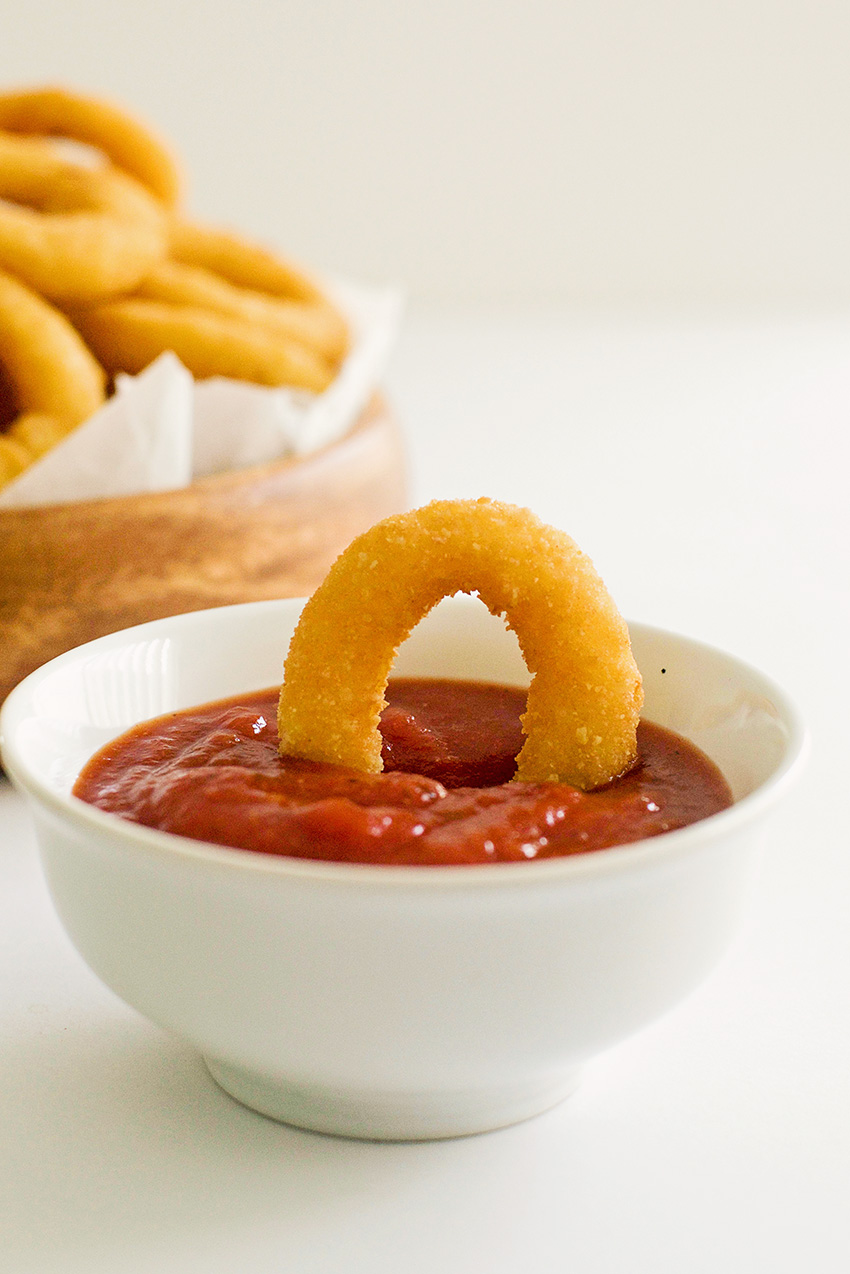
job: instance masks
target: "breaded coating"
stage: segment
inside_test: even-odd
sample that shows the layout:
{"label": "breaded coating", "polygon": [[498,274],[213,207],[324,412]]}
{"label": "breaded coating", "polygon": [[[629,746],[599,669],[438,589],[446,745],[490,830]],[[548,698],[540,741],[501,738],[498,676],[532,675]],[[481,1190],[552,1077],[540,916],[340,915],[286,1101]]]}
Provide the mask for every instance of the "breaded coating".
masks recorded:
{"label": "breaded coating", "polygon": [[382,521],[352,542],[306,605],[290,645],[279,703],[280,752],[374,773],[382,770],[379,724],[387,681],[398,647],[424,615],[446,595],[476,592],[493,615],[502,616],[515,632],[532,679],[522,725],[527,739],[518,757],[517,780],[566,782],[588,791],[624,773],[636,757],[636,729],[643,700],[641,678],[632,655],[627,627],[587,555],[564,533],[546,525],[528,510],[486,499],[442,501]]}

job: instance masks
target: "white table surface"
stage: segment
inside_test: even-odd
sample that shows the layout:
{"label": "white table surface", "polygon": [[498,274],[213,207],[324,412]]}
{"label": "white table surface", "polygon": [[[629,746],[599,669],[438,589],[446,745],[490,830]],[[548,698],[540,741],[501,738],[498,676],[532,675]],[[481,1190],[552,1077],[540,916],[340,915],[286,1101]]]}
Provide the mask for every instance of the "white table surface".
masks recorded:
{"label": "white table surface", "polygon": [[760,665],[795,695],[812,727],[815,747],[807,773],[777,819],[744,931],[720,968],[684,1005],[589,1067],[577,1094],[556,1110],[512,1129],[458,1141],[411,1146],[345,1142],[280,1126],[236,1105],[215,1087],[191,1049],[149,1024],[100,985],[64,938],[45,892],[27,810],[6,782],[0,782],[0,1271],[4,1274],[267,1274],[453,1274],[576,1271],[580,1274],[843,1274],[850,1266],[850,858],[846,818],[850,552],[850,315],[765,320],[596,318],[543,313],[415,311],[408,317],[387,382],[409,439],[414,499],[487,494],[527,505],[574,536],[595,561],[625,615],[703,637]]}

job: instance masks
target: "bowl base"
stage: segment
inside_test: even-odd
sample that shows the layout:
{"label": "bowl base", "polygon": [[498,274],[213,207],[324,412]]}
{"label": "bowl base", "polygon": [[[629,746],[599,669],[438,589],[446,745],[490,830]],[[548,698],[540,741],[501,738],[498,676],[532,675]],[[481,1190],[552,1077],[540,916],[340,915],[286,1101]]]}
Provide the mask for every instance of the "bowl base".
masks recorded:
{"label": "bowl base", "polygon": [[205,1057],[204,1061],[214,1081],[241,1104],[276,1120],[305,1129],[348,1138],[383,1141],[413,1141],[452,1138],[490,1131],[528,1119],[554,1106],[575,1091],[581,1073],[578,1067],[543,1081],[494,1090],[411,1094],[348,1093],[318,1085],[296,1085],[263,1076],[232,1064]]}

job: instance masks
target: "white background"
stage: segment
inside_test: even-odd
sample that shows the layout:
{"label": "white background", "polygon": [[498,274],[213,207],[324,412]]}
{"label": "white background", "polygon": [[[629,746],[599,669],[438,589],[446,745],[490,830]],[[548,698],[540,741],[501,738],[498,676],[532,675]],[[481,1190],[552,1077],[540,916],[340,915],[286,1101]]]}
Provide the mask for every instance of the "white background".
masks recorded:
{"label": "white background", "polygon": [[843,0],[361,0],[73,0],[1,0],[0,84],[58,80],[122,97],[170,136],[185,162],[194,212],[272,238],[321,269],[406,284],[413,294],[438,298],[544,297],[589,302],[843,303],[850,292],[850,167],[848,163],[850,8]]}
{"label": "white background", "polygon": [[850,458],[850,90],[846,73],[850,11],[844,3],[663,3],[380,3],[99,4],[3,1],[0,78],[9,84],[59,79],[123,96],[173,137],[188,166],[194,211],[264,235],[323,270],[407,285],[413,301],[387,381],[409,444],[413,497],[489,494],[528,505],[572,534],[593,557],[625,614],[714,641],[766,669],[796,696],[814,732],[813,761],[776,823],[742,937],[710,981],[670,1015],[589,1068],[577,1095],[550,1115],[486,1137],[422,1146],[350,1144],[287,1129],[241,1109],[217,1091],[190,1050],[143,1021],[98,984],[61,934],[43,887],[26,809],[0,784],[0,1264],[1,1274],[232,1274],[433,1274],[561,1274],[843,1274],[850,1266],[847,1201],[850,1184],[850,858],[846,820],[850,539],[846,484]]}

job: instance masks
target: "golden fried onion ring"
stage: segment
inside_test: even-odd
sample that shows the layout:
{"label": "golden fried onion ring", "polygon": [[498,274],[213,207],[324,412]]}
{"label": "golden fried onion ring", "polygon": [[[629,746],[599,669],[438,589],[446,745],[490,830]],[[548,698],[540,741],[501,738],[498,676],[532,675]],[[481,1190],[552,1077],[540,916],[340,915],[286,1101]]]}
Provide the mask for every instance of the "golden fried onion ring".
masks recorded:
{"label": "golden fried onion ring", "polygon": [[261,326],[286,338],[315,349],[320,355],[337,363],[346,352],[346,329],[330,306],[279,298],[250,289],[236,286],[204,267],[187,265],[168,259],[157,264],[135,289],[135,297],[204,309]]}
{"label": "golden fried onion ring", "polygon": [[331,347],[327,356],[341,358],[347,350],[349,343],[348,327],[342,316],[312,277],[290,261],[271,251],[232,232],[175,218],[172,222],[170,238],[170,258],[183,265],[202,268],[236,288],[284,302],[299,302],[316,310]]}
{"label": "golden fried onion ring", "polygon": [[0,264],[48,299],[69,303],[87,302],[132,289],[165,251],[165,216],[156,201],[133,179],[112,168],[93,171],[67,161],[54,154],[47,143],[0,133],[0,200],[11,201],[0,204]]}
{"label": "golden fried onion ring", "polygon": [[122,108],[108,101],[78,94],[61,87],[44,87],[0,94],[0,129],[14,133],[65,138],[92,146],[103,152],[115,166],[130,174],[168,207],[174,207],[179,199],[181,184],[179,168],[167,145],[146,126]]}
{"label": "golden fried onion ring", "polygon": [[226,230],[176,219],[172,222],[170,240],[170,255],[174,260],[185,264],[204,267],[236,286],[282,298],[327,305],[319,285],[297,266],[259,245]]}
{"label": "golden fried onion ring", "polygon": [[241,320],[202,309],[130,297],[72,313],[74,324],[110,375],[120,371],[134,374],[144,370],[162,351],[171,350],[198,381],[219,375],[269,386],[290,385],[321,393],[330,383],[334,374],[328,363],[308,348]]}
{"label": "golden fried onion ring", "polygon": [[0,358],[5,380],[11,387],[19,414],[6,434],[0,435],[0,485],[14,477],[36,458],[86,419],[103,403],[105,395],[105,374],[66,317],[16,279],[0,271]]}
{"label": "golden fried onion ring", "polygon": [[562,781],[586,790],[610,781],[629,767],[636,755],[636,729],[643,696],[640,676],[631,653],[628,630],[590,561],[566,534],[547,526],[527,510],[485,499],[477,501],[436,501],[418,510],[385,519],[352,542],[306,605],[289,647],[279,705],[280,752],[376,773],[382,769],[379,721],[388,677],[398,646],[439,599],[458,591],[477,592],[492,614],[503,615],[517,636],[532,679],[523,724],[527,739],[518,757],[517,780]]}

